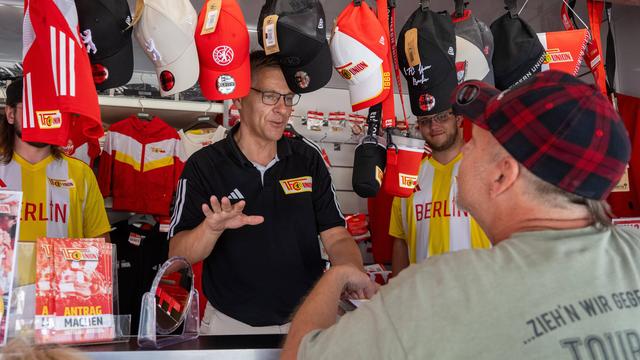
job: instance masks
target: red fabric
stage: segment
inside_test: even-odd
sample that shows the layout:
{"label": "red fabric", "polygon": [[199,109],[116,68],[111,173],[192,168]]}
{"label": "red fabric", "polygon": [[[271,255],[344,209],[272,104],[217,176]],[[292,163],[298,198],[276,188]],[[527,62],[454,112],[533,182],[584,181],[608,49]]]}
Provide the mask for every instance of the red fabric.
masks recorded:
{"label": "red fabric", "polygon": [[77,121],[75,118],[69,132],[69,138],[65,147],[62,148],[65,154],[71,157],[75,158],[84,162],[88,165],[93,168],[94,160],[99,156],[101,151],[98,139],[85,136],[80,126],[74,126]]}
{"label": "red fabric", "polygon": [[[589,17],[589,24],[591,28],[592,41],[597,45],[598,54],[603,54],[601,42],[601,25],[604,7],[604,1],[587,0],[587,4]],[[594,79],[601,92],[608,98],[606,84],[606,73],[604,67],[604,63],[600,56],[600,59],[593,72]]]}
{"label": "red fabric", "polygon": [[[113,210],[168,216],[174,190],[183,168],[184,162],[177,132],[163,121],[156,117],[149,121],[144,121],[133,116],[111,125],[105,141],[104,150],[100,159],[98,181],[103,196],[113,195]],[[170,163],[164,161],[167,157],[171,157]]]}
{"label": "red fabric", "polygon": [[394,196],[388,194],[384,191],[379,191],[376,197],[368,199],[368,206],[369,218],[372,246],[372,254],[376,263],[387,264],[391,263],[394,238],[389,235],[389,229],[391,210]]}
{"label": "red fabric", "polygon": [[376,0],[377,12],[377,16],[384,30],[385,38],[385,45],[388,49],[387,56],[383,63],[384,75],[385,88],[387,85],[387,81],[390,88],[387,98],[382,101],[382,128],[392,127],[396,127],[394,103],[394,94],[393,87],[391,83],[391,70],[393,67],[393,56],[391,48],[388,7],[387,0]]}
{"label": "red fabric", "polygon": [[203,293],[202,280],[203,264],[201,260],[200,262],[193,264],[192,268],[194,276],[194,288],[198,291],[199,307],[199,313],[200,319],[203,319],[204,313],[206,306],[208,300],[206,298]]}
{"label": "red fabric", "polygon": [[607,199],[612,208],[613,213],[617,217],[640,217],[640,126],[636,125],[640,122],[640,98],[619,94],[617,94],[618,108],[630,137],[631,143],[631,157],[628,170],[629,180],[629,192],[613,192]]}
{"label": "red fabric", "polygon": [[27,141],[47,143],[66,147],[72,120],[78,118],[78,125],[87,137],[98,138],[103,135],[98,99],[94,84],[88,56],[79,36],[77,20],[72,17],[66,18],[62,15],[76,11],[73,2],[64,2],[65,9],[61,9],[51,0],[26,0],[25,5],[25,20],[23,24],[23,42],[25,54],[23,60],[23,139]]}

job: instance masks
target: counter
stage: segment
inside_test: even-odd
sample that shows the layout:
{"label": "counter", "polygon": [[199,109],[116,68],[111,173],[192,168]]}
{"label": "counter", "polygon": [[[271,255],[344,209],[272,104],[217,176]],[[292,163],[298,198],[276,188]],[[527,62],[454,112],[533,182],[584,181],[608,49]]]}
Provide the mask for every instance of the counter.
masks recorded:
{"label": "counter", "polygon": [[221,360],[227,359],[274,360],[279,358],[281,345],[284,339],[284,335],[246,335],[208,336],[204,335],[197,339],[156,350],[140,349],[137,344],[137,339],[133,338],[129,342],[110,344],[83,346],[77,348],[84,352],[89,358],[99,360],[105,359],[166,360],[212,359]]}

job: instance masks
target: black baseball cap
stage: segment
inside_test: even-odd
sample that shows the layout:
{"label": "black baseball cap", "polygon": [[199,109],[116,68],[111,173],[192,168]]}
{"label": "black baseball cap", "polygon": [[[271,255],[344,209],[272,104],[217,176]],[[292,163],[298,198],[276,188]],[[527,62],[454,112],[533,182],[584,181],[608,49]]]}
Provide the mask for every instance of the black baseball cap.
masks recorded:
{"label": "black baseball cap", "polygon": [[[412,112],[415,116],[432,115],[450,109],[449,98],[457,84],[455,61],[456,43],[454,26],[450,17],[445,13],[436,13],[430,10],[418,8],[409,18],[399,33],[398,42],[398,52],[399,64],[407,83]],[[417,48],[419,56],[419,64],[415,66],[409,66],[407,45],[409,48],[407,32],[417,29]]]}
{"label": "black baseball cap", "polygon": [[495,87],[500,90],[505,90],[521,83],[527,80],[540,71],[545,58],[545,51],[535,32],[526,22],[516,15],[513,15],[508,12],[493,22],[490,27],[494,39],[493,70],[494,68]]}
{"label": "black baseball cap", "polygon": [[329,82],[332,74],[332,60],[326,35],[326,22],[322,4],[317,0],[267,0],[261,11],[258,21],[258,42],[264,49],[263,38],[263,27],[264,19],[270,15],[278,15],[276,28],[279,51],[275,55],[279,60],[284,76],[291,91],[299,94],[312,92],[321,88]]}
{"label": "black baseball cap", "polygon": [[124,85],[130,80],[133,73],[133,63],[131,16],[127,0],[75,0],[78,13],[79,27],[81,36],[86,48],[88,48],[94,82],[96,89],[103,90]]}
{"label": "black baseball cap", "polygon": [[18,104],[22,102],[23,94],[23,81],[21,77],[14,80],[7,86],[5,104],[9,106],[14,107]]}

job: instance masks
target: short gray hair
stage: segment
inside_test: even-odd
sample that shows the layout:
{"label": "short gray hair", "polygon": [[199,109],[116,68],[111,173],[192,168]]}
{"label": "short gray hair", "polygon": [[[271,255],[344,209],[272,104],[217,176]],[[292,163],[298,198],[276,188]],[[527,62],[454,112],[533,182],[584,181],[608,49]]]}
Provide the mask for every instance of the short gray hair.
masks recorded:
{"label": "short gray hair", "polygon": [[584,205],[588,210],[594,223],[594,227],[605,229],[612,226],[612,213],[609,204],[604,200],[596,200],[583,197],[566,191],[537,177],[522,165],[518,163],[521,175],[528,185],[529,196],[538,199],[555,208],[567,208],[571,205]]}

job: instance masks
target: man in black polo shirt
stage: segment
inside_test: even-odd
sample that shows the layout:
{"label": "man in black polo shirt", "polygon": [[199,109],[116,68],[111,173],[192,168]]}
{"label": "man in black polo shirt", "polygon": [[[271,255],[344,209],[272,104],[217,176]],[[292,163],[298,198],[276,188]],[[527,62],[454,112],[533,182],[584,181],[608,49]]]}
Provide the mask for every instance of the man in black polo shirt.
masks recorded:
{"label": "man in black polo shirt", "polygon": [[203,260],[203,288],[208,301],[200,332],[210,334],[287,332],[291,313],[323,272],[324,264],[320,254],[319,235],[333,265],[346,264],[362,269],[362,259],[356,244],[346,229],[329,173],[317,147],[305,140],[288,139],[282,136],[289,117],[300,96],[291,92],[276,59],[258,51],[250,54],[252,84],[248,96],[234,101],[240,112],[241,121],[229,133],[226,138],[195,153],[187,161],[179,183],[169,236],[170,244],[169,256],[185,256],[192,264]]}

